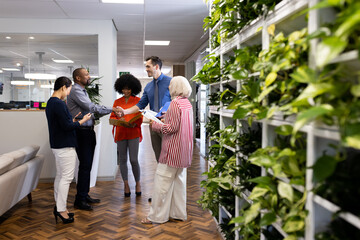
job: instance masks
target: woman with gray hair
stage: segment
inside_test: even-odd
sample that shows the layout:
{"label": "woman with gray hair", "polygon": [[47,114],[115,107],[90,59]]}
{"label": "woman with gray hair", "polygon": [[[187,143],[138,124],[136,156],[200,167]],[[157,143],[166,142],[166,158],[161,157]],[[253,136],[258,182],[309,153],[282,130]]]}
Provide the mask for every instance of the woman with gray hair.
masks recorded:
{"label": "woman with gray hair", "polygon": [[169,90],[172,100],[165,116],[164,124],[154,122],[150,122],[153,130],[163,134],[162,147],[158,165],[156,170],[154,182],[154,193],[150,210],[148,217],[140,221],[144,224],[168,222],[169,218],[185,221],[187,219],[186,206],[186,190],[187,168],[191,166],[193,150],[193,111],[192,106],[188,98],[190,96],[192,89],[187,79],[181,76],[177,76],[172,78],[169,86]]}

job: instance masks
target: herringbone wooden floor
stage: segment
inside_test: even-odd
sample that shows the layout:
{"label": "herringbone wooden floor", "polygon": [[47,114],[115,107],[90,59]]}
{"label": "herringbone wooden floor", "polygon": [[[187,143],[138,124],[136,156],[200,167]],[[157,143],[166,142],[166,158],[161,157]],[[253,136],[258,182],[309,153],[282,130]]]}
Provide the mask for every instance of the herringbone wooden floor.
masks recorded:
{"label": "herringbone wooden floor", "polygon": [[172,221],[162,224],[143,225],[139,222],[149,211],[149,204],[147,200],[152,194],[153,179],[156,163],[151,146],[149,137],[148,126],[144,124],[143,131],[144,139],[140,145],[139,158],[141,169],[142,197],[135,197],[135,185],[129,165],[129,180],[132,193],[131,198],[124,198],[122,181],[119,171],[114,182],[97,182],[96,186],[91,189],[90,195],[101,199],[101,203],[94,205],[94,210],[89,212],[73,209],[74,196],[76,192],[75,184],[71,184],[68,200],[68,208],[75,213],[75,222],[70,224],[55,223],[52,213],[54,204],[53,195],[53,183],[41,183],[32,194],[33,199],[32,204],[25,198],[0,217],[0,239],[157,239],[161,240],[190,239],[221,239],[214,221],[209,212],[201,209],[196,202],[201,194],[200,181],[204,178],[200,174],[206,170],[206,163],[199,155],[199,149],[195,147],[194,152],[193,165],[188,169],[187,190],[187,202],[188,220],[184,222],[178,221]]}

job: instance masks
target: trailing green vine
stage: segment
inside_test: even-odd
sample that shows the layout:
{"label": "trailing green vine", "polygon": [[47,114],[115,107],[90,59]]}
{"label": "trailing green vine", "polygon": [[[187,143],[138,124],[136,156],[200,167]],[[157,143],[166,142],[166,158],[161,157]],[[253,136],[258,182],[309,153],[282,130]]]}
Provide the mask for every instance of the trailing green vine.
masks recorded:
{"label": "trailing green vine", "polygon": [[360,50],[360,40],[359,36],[360,30],[360,2],[356,0],[322,0],[313,8],[331,8],[336,10],[337,14],[332,28],[325,28],[322,35],[318,35],[321,37],[321,41],[317,49],[316,60],[317,65],[320,69],[322,68],[346,50],[350,50],[355,49]]}
{"label": "trailing green vine", "polygon": [[[232,126],[213,132],[218,143],[210,147],[210,156],[217,164],[204,174],[209,178],[201,183],[205,191],[199,203],[213,212],[214,216],[218,216],[218,207],[221,202],[221,191],[229,191],[238,196],[246,189],[251,191],[250,199],[253,204],[243,208],[240,213],[240,217],[234,218],[229,223],[240,225],[236,228],[244,239],[259,239],[263,227],[271,226],[276,220],[280,220],[281,227],[288,235],[287,240],[303,237],[307,212],[304,208],[307,193],[298,190],[305,185],[306,144],[301,130],[306,124],[313,123],[339,127],[342,146],[360,149],[360,81],[359,74],[348,68],[347,64],[335,63],[336,58],[346,51],[360,50],[360,2],[355,0],[322,0],[315,8],[332,8],[336,13],[335,23],[325,25],[317,31],[308,35],[306,28],[292,33],[286,36],[282,33],[274,34],[274,26],[270,26],[269,31],[272,35],[269,48],[262,50],[257,46],[234,50],[234,55],[224,62],[224,66],[220,70],[220,58],[211,55],[203,68],[192,80],[206,84],[230,80],[241,81],[241,90],[237,92],[233,89],[227,88],[222,92],[213,93],[214,105],[222,105],[235,110],[233,118],[248,122],[251,127],[254,121],[266,118],[270,119],[279,115],[285,117],[296,116],[293,126],[283,125],[276,129],[277,137],[274,146],[249,148],[251,140],[249,135],[236,133],[236,127]],[[266,15],[266,11],[273,8],[278,1],[252,1],[214,0],[211,17],[205,19],[204,28],[218,26],[211,36],[210,43],[213,49],[236,34],[257,17]],[[315,192],[340,206],[344,210],[355,209],[358,215],[360,211],[356,206],[356,198],[346,201],[340,196],[356,194],[358,189],[347,189],[340,184],[358,180],[355,175],[341,173],[342,167],[352,161],[343,161],[346,155],[339,150],[334,156],[322,155],[312,167],[314,171]],[[315,239],[346,239],[346,233],[339,226],[317,235]],[[310,40],[317,39],[319,43],[316,50],[316,66],[309,67]],[[239,157],[241,164],[237,166],[235,156],[226,151],[225,146],[236,147],[236,141],[243,156]],[[268,173],[264,176],[258,177],[260,167],[265,168]],[[239,187],[234,185],[236,177],[240,177]],[[357,170],[357,164],[352,168]],[[355,177],[349,181],[350,176]]]}
{"label": "trailing green vine", "polygon": [[[216,0],[212,2],[212,7],[210,16],[205,18],[203,27],[206,32],[209,28],[213,29],[219,23],[218,31],[214,34],[217,36],[216,40],[219,44],[221,40],[223,41],[232,37],[239,32],[245,27],[249,25],[252,21],[256,19],[260,16],[266,16],[268,12],[274,8],[276,4],[282,0],[272,0],[250,1],[226,0]],[[211,39],[211,44],[215,40]]]}
{"label": "trailing green vine", "polygon": [[[252,191],[249,198],[254,203],[238,217],[231,220],[231,223],[239,223],[238,229],[244,230],[248,224],[258,221],[257,219],[261,211],[266,211],[260,220],[260,226],[267,226],[272,224],[279,219],[281,220],[282,228],[288,235],[288,239],[301,237],[304,235],[305,221],[307,214],[304,208],[306,197],[306,192],[301,192],[294,189],[292,185],[305,185],[305,172],[306,148],[303,136],[298,135],[296,141],[296,147],[291,147],[289,135],[293,132],[290,125],[283,127],[279,127],[275,130],[278,134],[278,146],[262,148],[255,151],[249,158],[249,162],[266,169],[267,175],[248,180],[257,184]],[[248,232],[246,235],[256,237],[257,233]],[[282,178],[288,179],[289,183],[283,181]]]}
{"label": "trailing green vine", "polygon": [[209,117],[208,120],[205,125],[207,136],[208,138],[212,137],[216,135],[215,132],[219,130],[219,126],[220,122],[219,117],[218,115],[214,115],[216,116]]}
{"label": "trailing green vine", "polygon": [[221,74],[220,67],[220,57],[216,57],[212,55],[205,56],[206,62],[203,67],[199,72],[199,73],[195,75],[192,79],[193,81],[198,82],[204,84],[208,84],[218,82],[220,81]]}

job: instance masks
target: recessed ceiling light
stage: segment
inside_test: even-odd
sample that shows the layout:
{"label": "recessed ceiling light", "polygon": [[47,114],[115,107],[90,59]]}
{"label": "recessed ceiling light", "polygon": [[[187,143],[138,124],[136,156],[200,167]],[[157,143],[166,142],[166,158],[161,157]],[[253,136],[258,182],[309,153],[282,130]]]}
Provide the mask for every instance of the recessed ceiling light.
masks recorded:
{"label": "recessed ceiling light", "polygon": [[145,40],[145,45],[160,46],[168,46],[170,43],[170,41],[157,41]]}
{"label": "recessed ceiling light", "polygon": [[7,71],[20,71],[20,69],[16,68],[2,68],[2,70]]}
{"label": "recessed ceiling light", "polygon": [[46,80],[52,80],[56,79],[56,75],[51,74],[39,73],[25,73],[24,77],[27,79],[31,79]]}
{"label": "recessed ceiling light", "polygon": [[3,73],[3,70],[0,70],[0,73]]}
{"label": "recessed ceiling light", "polygon": [[21,64],[20,63],[16,63],[17,66],[21,66]]}
{"label": "recessed ceiling light", "polygon": [[11,37],[10,36],[6,36],[6,39],[11,39]]}
{"label": "recessed ceiling light", "polygon": [[34,85],[34,81],[11,81],[11,85],[23,85],[21,86],[28,85]]}
{"label": "recessed ceiling light", "polygon": [[113,3],[128,4],[144,4],[144,0],[100,0],[104,3]]}
{"label": "recessed ceiling light", "polygon": [[29,39],[31,40],[36,39],[32,36],[30,36]]}
{"label": "recessed ceiling light", "polygon": [[69,59],[53,59],[52,57],[52,61],[54,61],[56,63],[73,63],[75,62]]}

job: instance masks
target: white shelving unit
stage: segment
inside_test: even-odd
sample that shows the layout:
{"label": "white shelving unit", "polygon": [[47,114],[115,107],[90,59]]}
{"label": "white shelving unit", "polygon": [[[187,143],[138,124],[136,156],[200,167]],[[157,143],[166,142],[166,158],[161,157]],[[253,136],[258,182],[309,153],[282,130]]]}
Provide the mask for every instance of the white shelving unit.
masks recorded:
{"label": "white shelving unit", "polygon": [[[318,0],[282,0],[266,18],[260,17],[254,21],[247,27],[230,39],[223,42],[215,49],[210,50],[216,56],[220,56],[220,67],[222,68],[224,63],[229,55],[233,54],[233,50],[261,43],[263,49],[269,48],[269,35],[267,31],[268,27],[272,24],[276,24],[276,31],[281,31],[285,34],[307,27],[310,34],[319,28],[321,24],[334,18],[330,13],[317,10],[310,11],[308,22],[305,22],[304,18],[291,18],[297,13],[318,3]],[[306,209],[308,210],[304,240],[313,240],[316,233],[323,231],[330,222],[333,214],[340,210],[338,206],[312,192],[314,186],[313,181],[313,171],[311,167],[321,155],[323,150],[331,151],[328,146],[328,143],[338,144],[340,137],[339,130],[335,128],[326,126],[320,123],[313,123],[303,127],[300,131],[306,135],[307,148],[306,163],[306,181],[305,186],[291,185],[298,191],[302,192],[307,191]],[[278,126],[289,124],[293,124],[295,118],[289,118],[285,120],[274,117],[273,119],[261,121],[262,129],[262,147],[273,146],[275,135],[274,129]],[[240,120],[233,120],[232,118],[234,111],[226,109],[221,102],[219,106],[209,106],[208,117],[218,116],[220,119],[220,124],[219,128],[222,129],[232,124],[240,127]],[[222,223],[222,217],[238,217],[242,207],[247,204],[252,204],[252,201],[248,199],[250,192],[247,190],[241,193],[241,197],[235,196],[235,215],[230,214],[225,206],[219,206],[219,215],[218,224]],[[338,63],[345,62],[350,66],[360,67],[358,57],[359,53],[356,50],[342,54],[331,63]],[[231,84],[238,92],[241,88],[241,81],[225,80],[221,79],[220,82],[209,84],[209,93],[220,92],[224,91],[225,84]],[[340,213],[339,216],[360,230],[360,218],[350,213]],[[312,41],[309,56],[309,66],[315,68],[314,56],[318,42]],[[281,228],[281,223],[273,223],[273,226],[281,234],[286,238],[286,234]],[[226,149],[235,153],[240,150],[237,145],[236,148],[225,146]],[[237,165],[241,164],[240,159],[243,156],[240,151],[237,155]],[[213,161],[209,161],[209,167],[214,167],[216,163]],[[235,239],[242,239],[237,230]],[[279,180],[289,183],[289,179],[281,178]],[[210,39],[214,29],[209,30]],[[239,179],[236,179],[235,185],[239,184]],[[218,29],[220,24],[218,23],[214,28]],[[263,170],[262,175],[273,173],[267,173]],[[238,127],[237,132],[243,131]],[[255,73],[251,76],[259,75],[259,73]],[[265,240],[263,234],[260,239]],[[209,146],[213,143],[209,142]]]}

